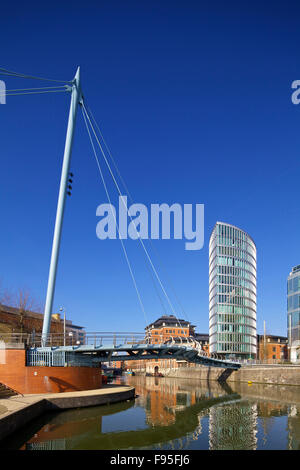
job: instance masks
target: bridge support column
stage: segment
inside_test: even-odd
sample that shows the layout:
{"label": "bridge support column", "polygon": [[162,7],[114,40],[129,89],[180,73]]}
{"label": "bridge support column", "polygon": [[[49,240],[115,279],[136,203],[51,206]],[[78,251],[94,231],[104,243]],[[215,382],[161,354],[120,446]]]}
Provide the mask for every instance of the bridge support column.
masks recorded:
{"label": "bridge support column", "polygon": [[80,68],[78,67],[76,75],[73,81],[71,100],[66,138],[64,155],[59,193],[55,225],[52,249],[48,282],[46,301],[45,306],[43,327],[42,334],[42,346],[46,346],[47,338],[50,331],[50,327],[53,301],[55,285],[58,259],[62,228],[65,203],[68,181],[72,147],[78,104],[81,98],[80,81]]}

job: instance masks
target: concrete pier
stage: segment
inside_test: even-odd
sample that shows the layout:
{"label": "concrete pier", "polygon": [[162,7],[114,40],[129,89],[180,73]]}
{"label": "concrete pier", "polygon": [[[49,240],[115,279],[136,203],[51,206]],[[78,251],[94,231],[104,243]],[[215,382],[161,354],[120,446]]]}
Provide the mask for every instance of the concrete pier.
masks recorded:
{"label": "concrete pier", "polygon": [[132,399],[135,397],[135,388],[131,386],[107,385],[103,385],[102,389],[61,393],[20,395],[0,399],[0,440],[11,434],[42,414],[52,410],[64,410],[74,408],[86,407],[111,404]]}

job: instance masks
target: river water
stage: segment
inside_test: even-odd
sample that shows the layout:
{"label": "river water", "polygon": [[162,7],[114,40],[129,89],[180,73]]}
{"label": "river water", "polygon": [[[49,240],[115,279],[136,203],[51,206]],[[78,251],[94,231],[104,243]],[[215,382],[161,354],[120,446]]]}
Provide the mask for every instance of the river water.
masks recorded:
{"label": "river water", "polygon": [[111,405],[49,413],[34,421],[23,430],[3,442],[2,448],[30,450],[43,449],[70,449],[93,450],[107,449],[204,450],[241,450],[275,450],[300,449],[300,388],[291,386],[233,384],[229,385],[190,379],[179,379],[152,377],[128,376],[115,379],[119,383],[127,383],[136,387],[137,398],[126,402]]}

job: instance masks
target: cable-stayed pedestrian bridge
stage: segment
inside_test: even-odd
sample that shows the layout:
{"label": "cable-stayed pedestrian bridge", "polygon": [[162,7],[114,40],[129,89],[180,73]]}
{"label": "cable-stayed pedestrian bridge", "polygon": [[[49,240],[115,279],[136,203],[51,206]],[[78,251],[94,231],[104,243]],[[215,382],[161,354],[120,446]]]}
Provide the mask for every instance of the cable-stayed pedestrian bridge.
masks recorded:
{"label": "cable-stayed pedestrian bridge", "polygon": [[27,349],[27,365],[38,366],[38,365],[51,366],[83,366],[98,367],[102,362],[123,361],[152,360],[166,359],[185,360],[189,362],[200,364],[211,367],[219,367],[229,369],[239,369],[242,365],[237,362],[222,358],[216,355],[208,355],[202,348],[200,344],[192,337],[172,337],[165,341],[157,335],[156,337],[148,337],[140,333],[87,333],[84,342],[74,341],[72,336],[56,335],[49,335],[46,346],[38,347],[39,338],[35,337],[30,339]]}
{"label": "cable-stayed pedestrian bridge", "polygon": [[[50,333],[53,310],[53,304],[66,198],[72,194],[73,174],[71,170],[71,158],[77,111],[80,106],[90,145],[91,154],[95,160],[100,183],[105,192],[107,202],[112,209],[110,190],[105,180],[102,164],[108,172],[109,177],[118,195],[122,210],[130,223],[134,237],[141,249],[154,283],[155,292],[166,315],[171,312],[181,327],[181,321],[177,315],[174,301],[167,292],[166,284],[162,279],[151,252],[154,248],[152,243],[146,245],[137,218],[134,218],[126,203],[127,194],[134,205],[134,202],[109,148],[105,141],[100,128],[86,100],[86,95],[82,90],[79,66],[72,80],[59,80],[19,73],[0,67],[0,74],[9,77],[53,82],[53,86],[15,89],[11,89],[7,95],[51,93],[71,93],[70,107],[57,205],[43,322],[42,335],[39,341],[35,336],[26,342],[27,356],[27,365],[63,366],[68,365],[78,366],[82,365],[97,366],[103,362],[160,359],[175,359],[202,364],[208,366],[235,369],[240,367],[240,363],[213,356],[208,356],[193,338],[148,338],[143,334],[119,334],[108,335],[100,333],[87,335],[84,342],[73,344],[69,337],[54,338]],[[130,260],[123,240],[125,240],[116,217],[113,214],[111,222],[114,227],[115,237],[119,238],[139,305],[146,324],[148,323],[143,296],[136,279],[134,265]],[[175,291],[172,287],[177,302],[184,311]],[[152,301],[151,312],[155,308]]]}

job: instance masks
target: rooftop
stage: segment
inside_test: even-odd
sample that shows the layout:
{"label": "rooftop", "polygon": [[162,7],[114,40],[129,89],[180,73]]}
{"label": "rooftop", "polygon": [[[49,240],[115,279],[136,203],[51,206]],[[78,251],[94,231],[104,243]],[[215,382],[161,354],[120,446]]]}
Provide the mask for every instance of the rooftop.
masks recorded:
{"label": "rooftop", "polygon": [[217,221],[214,226],[210,236],[210,239],[212,235],[216,227],[216,226],[221,225],[225,225],[231,227],[240,231],[244,233],[250,238],[256,248],[256,244],[252,237],[244,230],[234,225],[230,224],[226,222]]}
{"label": "rooftop", "polygon": [[[43,313],[35,312],[26,309],[22,310],[21,308],[14,307],[2,304],[0,304],[0,310],[1,312],[10,314],[15,315],[20,315],[21,310],[27,317],[28,317],[37,319],[41,321],[43,321],[44,315]],[[83,329],[86,328],[78,325],[76,325],[72,324],[72,320],[66,320],[66,326],[75,329]],[[63,322],[61,318],[60,313],[54,313],[51,317],[51,321],[58,322],[58,323]]]}
{"label": "rooftop", "polygon": [[292,272],[289,274],[293,274],[297,272],[300,272],[300,265],[298,265],[292,268]]}
{"label": "rooftop", "polygon": [[195,327],[195,325],[193,325],[189,322],[183,319],[178,318],[173,315],[164,315],[159,318],[144,328],[146,329],[153,328],[157,328],[163,326],[169,326],[188,327]]}

